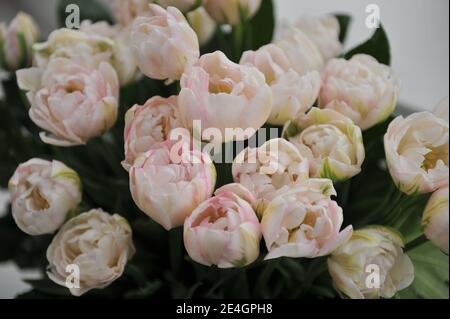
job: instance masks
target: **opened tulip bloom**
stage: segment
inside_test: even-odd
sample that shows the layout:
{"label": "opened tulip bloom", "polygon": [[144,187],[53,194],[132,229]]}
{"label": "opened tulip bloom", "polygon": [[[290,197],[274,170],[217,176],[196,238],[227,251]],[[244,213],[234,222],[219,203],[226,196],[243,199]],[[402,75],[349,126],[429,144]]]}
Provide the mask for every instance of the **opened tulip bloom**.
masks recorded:
{"label": "opened tulip bloom", "polygon": [[196,119],[201,125],[201,132],[193,132],[199,135],[205,140],[210,140],[216,137],[207,133],[211,130],[217,131],[221,136],[216,138],[216,142],[224,142],[244,140],[250,138],[267,120],[270,114],[272,106],[272,97],[270,88],[265,82],[264,75],[254,67],[238,65],[229,60],[221,51],[203,55],[195,66],[186,72],[181,79],[181,91],[179,97],[180,118],[184,126],[195,131],[194,123]]}
{"label": "opened tulip bloom", "polygon": [[427,238],[435,245],[448,255],[449,251],[449,188],[447,186],[438,190],[431,196],[423,214],[422,223],[422,227]]}
{"label": "opened tulip bloom", "polygon": [[4,58],[4,61],[0,58],[0,68],[4,68],[9,70],[14,71],[21,67],[26,67],[31,65],[32,59],[32,45],[38,40],[39,32],[38,28],[32,17],[25,13],[19,12],[11,22],[9,25],[0,24],[0,57]]}
{"label": "opened tulip bloom", "polygon": [[260,48],[256,51],[245,51],[242,57],[240,63],[244,65],[250,65],[259,69],[265,75],[266,83],[271,87],[273,99],[272,111],[270,116],[268,122],[274,125],[282,125],[289,120],[292,120],[305,113],[309,110],[317,99],[319,94],[321,81],[320,74],[316,71],[309,72],[304,75],[299,75],[294,69],[284,51],[279,47],[273,44],[269,44]]}
{"label": "opened tulip bloom", "polygon": [[61,146],[69,146],[86,144],[89,139],[100,135],[113,126],[117,118],[118,106],[119,82],[116,71],[107,62],[101,62],[98,69],[90,69],[65,58],[53,58],[45,68],[30,68],[17,71],[18,84],[21,89],[28,91],[27,97],[31,105],[29,112],[31,120],[38,126],[46,131],[40,134],[42,140],[46,143]]}
{"label": "opened tulip bloom", "polygon": [[309,161],[310,169],[310,176],[319,178],[328,178],[335,182],[340,182],[351,178],[360,173],[365,156],[365,151],[363,142],[361,129],[345,116],[332,110],[323,110],[314,108],[309,111],[307,115],[302,116],[297,119],[297,125],[300,132],[298,135],[294,136],[289,139]]}
{"label": "opened tulip bloom", "polygon": [[324,60],[319,50],[312,40],[301,30],[291,26],[282,28],[275,42],[275,44],[283,50],[289,61],[290,66],[300,75],[304,75],[312,71],[321,71],[324,66]]}
{"label": "opened tulip bloom", "polygon": [[138,155],[145,153],[154,145],[169,139],[172,129],[182,127],[179,121],[177,97],[173,96],[169,98],[157,97],[150,98],[144,105],[135,105],[126,112],[125,121],[124,138],[125,144],[125,159],[122,163],[125,169],[129,169]]}
{"label": "opened tulip bloom", "polygon": [[428,112],[415,113],[405,118],[401,116],[397,117],[389,126],[384,138],[384,142],[386,158],[390,173],[396,185],[403,193],[412,194],[430,193],[441,187],[448,185],[449,179],[449,126],[448,122]]}
{"label": "opened tulip bloom", "polygon": [[185,220],[199,204],[209,198],[214,190],[216,179],[216,173],[214,165],[208,155],[195,150],[191,150],[191,146],[181,142],[169,140],[158,145],[136,159],[130,169],[130,188],[133,199],[140,209],[158,223],[168,230],[183,224]]}
{"label": "opened tulip bloom", "polygon": [[184,226],[184,241],[185,247],[189,255],[194,261],[207,266],[215,265],[221,268],[243,267],[255,261],[259,255],[259,245],[261,237],[261,230],[259,222],[251,205],[237,194],[230,189],[219,189],[215,192],[215,196],[207,200],[199,205],[186,220]]}
{"label": "opened tulip bloom", "polygon": [[329,197],[336,194],[330,179],[309,179],[278,191],[277,194],[264,211],[261,223],[263,236],[269,253],[264,259],[272,259],[282,257],[298,258],[303,257],[313,258],[328,255],[349,239],[352,233],[351,225],[341,231],[343,220],[342,209]]}
{"label": "opened tulip bloom", "polygon": [[195,32],[189,25],[182,13],[176,7],[170,7],[166,10],[157,5],[151,4],[150,10],[146,16],[139,16],[133,23],[131,31],[131,43],[137,63],[141,71],[150,78],[161,80],[179,80],[184,71],[193,65],[200,55],[198,38]]}
{"label": "opened tulip bloom", "polygon": [[64,222],[70,211],[75,209],[81,201],[81,184],[80,179],[77,173],[59,161],[49,161],[35,158],[19,165],[10,180],[8,185],[12,207],[12,214],[19,228],[27,234],[34,235],[50,234],[56,231]]}
{"label": "opened tulip bloom", "polygon": [[296,148],[289,142],[283,139],[272,139],[258,148],[247,148],[235,157],[232,167],[232,173],[235,182],[241,184],[251,192],[258,201],[257,206],[258,213],[262,212],[265,206],[273,197],[276,191],[285,186],[291,186],[301,181],[309,178],[309,168],[308,159],[302,156]]}
{"label": "opened tulip bloom", "polygon": [[380,63],[374,58],[368,55],[362,54],[358,54],[353,56],[350,60],[340,59],[333,59],[328,62],[322,72],[322,87],[319,99],[319,103],[322,108],[332,109],[345,115],[351,119],[363,130],[368,129],[386,120],[392,113],[395,109],[399,92],[399,84],[397,80],[394,76],[389,66]]}
{"label": "opened tulip bloom", "polygon": [[[100,289],[106,287],[121,276],[128,261],[134,254],[135,250],[132,240],[132,231],[127,221],[117,214],[111,215],[99,209],[94,209],[70,219],[59,231],[53,239],[47,250],[47,259],[49,264],[47,273],[50,279],[61,286],[68,287],[68,280],[71,285],[69,288],[72,295],[80,296],[92,289]],[[78,274],[79,278],[72,280],[67,277],[73,274]],[[77,267],[78,271],[69,267]]]}
{"label": "opened tulip bloom", "polygon": [[388,228],[380,226],[371,226],[354,232],[350,240],[335,251],[328,259],[328,268],[336,287],[344,296],[354,299],[361,299],[392,298],[397,292],[406,288],[411,285],[414,279],[414,266],[410,259],[403,251],[404,244],[402,239],[399,234]]}
{"label": "opened tulip bloom", "polygon": [[256,14],[260,7],[262,0],[204,0],[204,6],[210,15],[214,18],[217,23],[222,24],[226,24],[237,25],[243,22],[241,18],[246,20],[251,18]]}
{"label": "opened tulip bloom", "polygon": [[343,47],[340,41],[339,42],[340,27],[338,19],[334,16],[330,15],[318,17],[305,15],[296,21],[295,26],[301,30],[312,40],[319,50],[324,60],[326,61],[337,56],[342,53]]}

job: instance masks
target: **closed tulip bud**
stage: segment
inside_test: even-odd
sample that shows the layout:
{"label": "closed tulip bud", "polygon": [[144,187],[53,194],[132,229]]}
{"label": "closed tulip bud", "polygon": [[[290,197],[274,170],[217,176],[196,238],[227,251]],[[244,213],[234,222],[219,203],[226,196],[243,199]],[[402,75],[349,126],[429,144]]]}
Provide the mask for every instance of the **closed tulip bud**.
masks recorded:
{"label": "closed tulip bud", "polygon": [[57,161],[49,161],[35,158],[19,165],[10,180],[8,185],[12,208],[12,214],[19,228],[27,234],[34,235],[50,234],[56,231],[64,222],[69,212],[77,207],[81,200],[81,184],[80,179],[77,173],[62,163]]}
{"label": "closed tulip bud", "polygon": [[309,110],[317,99],[320,91],[320,74],[316,71],[309,72],[304,75],[300,75],[295,71],[291,65],[287,56],[282,49],[272,43],[261,48],[256,51],[245,51],[240,62],[242,65],[250,65],[259,69],[265,75],[266,83],[271,87],[273,99],[272,111],[268,121],[271,125],[282,125],[289,120],[292,120],[303,114]]}
{"label": "closed tulip bud", "polygon": [[187,13],[187,18],[190,25],[196,33],[199,41],[200,45],[203,45],[209,42],[212,37],[213,37],[216,30],[217,26],[215,22],[209,15],[203,7],[200,7],[195,10]]}
{"label": "closed tulip bud", "polygon": [[272,139],[258,148],[247,148],[235,157],[232,167],[232,173],[235,182],[241,184],[251,192],[258,202],[254,205],[257,209],[258,214],[261,214],[269,201],[275,196],[275,192],[285,186],[292,186],[301,181],[309,178],[309,166],[307,158],[302,156],[296,148],[289,142],[283,139]]}
{"label": "closed tulip bud", "polygon": [[[21,67],[25,67],[31,65],[32,59],[32,46],[38,39],[39,32],[36,24],[32,17],[25,13],[19,12],[8,26],[1,24],[0,27],[0,66],[13,71],[17,70]],[[4,61],[1,60],[3,56]]]}
{"label": "closed tulip bud", "polygon": [[275,42],[275,44],[283,50],[289,61],[290,66],[300,75],[304,75],[312,71],[321,71],[324,66],[324,60],[318,48],[304,32],[297,28],[291,27],[284,27],[281,31]]}
{"label": "closed tulip bud", "polygon": [[414,194],[429,193],[434,191],[441,187],[448,185],[449,179],[449,123],[429,112],[415,113],[405,118],[400,116],[391,122],[384,137],[384,144],[387,162],[390,173],[397,187],[404,193],[409,195]]}
{"label": "closed tulip bud", "polygon": [[145,153],[155,145],[165,141],[169,139],[172,129],[181,127],[178,116],[177,96],[173,96],[169,98],[163,98],[158,96],[150,99],[143,105],[135,105],[126,112],[125,121],[124,138],[125,144],[125,159],[122,163],[123,167],[128,170],[139,155]]}
{"label": "closed tulip bud", "polygon": [[198,39],[196,33],[189,25],[182,13],[176,7],[170,7],[166,10],[157,5],[151,4],[149,13],[145,16],[139,16],[133,23],[131,33],[131,43],[137,63],[141,71],[150,78],[161,80],[179,80],[186,69],[193,65],[200,56]]}
{"label": "closed tulip bud", "polygon": [[46,131],[40,134],[41,139],[46,143],[61,146],[85,145],[89,139],[101,135],[115,124],[117,118],[119,86],[117,74],[109,63],[101,62],[98,69],[91,69],[64,58],[54,58],[48,64],[45,69],[37,68],[24,69],[17,71],[18,84],[21,89],[28,91],[27,96],[31,106],[29,113],[31,120],[38,126]]}
{"label": "closed tulip bud", "polygon": [[447,185],[433,193],[423,213],[422,224],[423,229],[426,236],[430,241],[448,255],[449,251],[449,189]]}
{"label": "closed tulip bud", "polygon": [[348,240],[352,233],[352,226],[348,226],[344,230],[340,231],[343,221],[342,209],[330,197],[336,194],[331,180],[325,179],[308,179],[278,191],[273,199],[264,211],[261,223],[263,236],[269,253],[264,259],[272,259],[282,257],[300,258],[301,257],[314,258],[327,255]]}
{"label": "closed tulip bud", "polygon": [[304,32],[316,45],[325,61],[335,57],[342,53],[343,47],[339,40],[340,28],[338,19],[334,16],[329,15],[320,17],[309,16],[305,15],[300,18],[295,24],[295,26]]}
{"label": "closed tulip bud", "polygon": [[[238,65],[229,60],[221,51],[203,55],[195,66],[186,72],[181,79],[181,91],[179,97],[180,116],[183,126],[194,130],[194,120],[200,120],[202,130],[201,135],[204,140],[210,140],[211,136],[202,133],[209,129],[220,130],[222,140],[217,142],[229,142],[234,140],[238,141],[250,138],[267,120],[270,114],[272,106],[272,98],[270,88],[265,82],[264,75],[254,67]],[[246,134],[249,128],[253,134]]]}
{"label": "closed tulip bud", "polygon": [[[94,209],[76,216],[65,223],[53,239],[47,250],[47,259],[49,263],[47,274],[53,282],[70,289],[71,295],[80,296],[92,289],[103,289],[121,276],[127,263],[136,252],[132,241],[132,231],[127,221],[117,214],[111,215],[99,209]],[[80,275],[72,281],[70,277],[76,274]],[[78,271],[74,271],[75,266]],[[72,285],[69,288],[68,283]]]}
{"label": "closed tulip bud", "polygon": [[392,230],[381,226],[371,226],[354,232],[350,240],[333,252],[333,253],[328,259],[328,268],[337,289],[346,297],[354,299],[361,299],[392,298],[397,292],[410,286],[414,279],[414,267],[410,259],[403,251],[404,244],[401,236]]}
{"label": "closed tulip bud", "polygon": [[130,168],[130,188],[133,199],[140,209],[167,230],[183,225],[185,220],[199,204],[209,198],[214,190],[216,179],[216,173],[214,165],[208,155],[195,150],[190,150],[189,145],[185,145],[183,141],[179,142],[169,140],[154,147],[146,153],[138,157]]}
{"label": "closed tulip bud", "polygon": [[322,72],[322,87],[319,99],[319,105],[323,108],[327,108],[332,109],[341,113],[352,119],[363,131],[385,121],[392,113],[395,109],[399,92],[399,85],[389,66],[381,64],[374,58],[368,55],[362,54],[354,55],[350,60],[340,59],[330,59]]}
{"label": "closed tulip bud", "polygon": [[365,158],[365,152],[361,129],[345,116],[332,110],[323,110],[316,108],[312,108],[307,114],[298,118],[297,122],[297,126],[300,131],[298,135],[294,136],[289,139],[309,161],[310,171],[310,175],[317,178],[326,178],[330,179],[334,182],[340,182],[351,178],[360,173],[363,162]]}
{"label": "closed tulip bud", "polygon": [[251,205],[237,194],[230,189],[220,189],[215,192],[215,196],[207,200],[199,205],[186,220],[184,224],[184,241],[185,247],[189,255],[194,261],[207,266],[215,265],[221,268],[243,267],[255,261],[259,254],[259,247],[261,236],[261,230],[259,222]]}
{"label": "closed tulip bud", "polygon": [[226,24],[237,25],[243,22],[242,19],[247,20],[251,18],[256,14],[260,7],[262,0],[204,0],[204,7],[217,23],[222,24]]}

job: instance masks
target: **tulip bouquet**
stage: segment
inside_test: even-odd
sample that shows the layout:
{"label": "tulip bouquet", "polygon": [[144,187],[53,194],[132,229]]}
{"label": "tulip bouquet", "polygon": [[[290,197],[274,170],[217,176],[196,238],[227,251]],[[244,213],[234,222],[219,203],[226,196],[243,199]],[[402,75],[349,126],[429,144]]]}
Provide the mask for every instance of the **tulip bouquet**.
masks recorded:
{"label": "tulip bouquet", "polygon": [[[437,106],[435,112],[405,113],[397,105],[401,85],[390,66],[389,41],[381,25],[367,41],[348,51],[344,44],[351,17],[340,13],[320,17],[302,16],[295,24],[275,26],[273,0],[116,0],[110,10],[93,1],[61,1],[59,7],[61,27],[42,39],[32,17],[20,12],[10,24],[0,24],[0,146],[0,185],[9,190],[10,204],[0,223],[0,261],[14,261],[19,267],[42,270],[42,279],[26,280],[33,288],[19,298],[64,298],[68,297],[137,298],[160,297],[191,298],[448,298],[449,200],[449,138],[448,99]],[[79,4],[82,20],[76,29],[65,28],[68,3]]]}

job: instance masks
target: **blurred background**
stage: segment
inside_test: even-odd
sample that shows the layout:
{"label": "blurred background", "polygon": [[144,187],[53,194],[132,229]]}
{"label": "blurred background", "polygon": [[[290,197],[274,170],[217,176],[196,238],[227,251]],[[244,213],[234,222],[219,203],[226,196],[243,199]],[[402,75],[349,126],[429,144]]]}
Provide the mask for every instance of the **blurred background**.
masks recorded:
{"label": "blurred background", "polygon": [[[353,20],[345,47],[350,48],[368,38],[373,31],[366,27],[365,20],[367,16],[366,7],[370,4],[377,4],[380,9],[381,20],[388,34],[391,46],[392,60],[392,67],[402,83],[402,89],[400,97],[400,103],[413,110],[432,110],[437,103],[449,95],[449,0],[273,0],[276,4],[277,16],[280,21],[294,22],[301,14],[318,15],[330,13],[347,13],[353,15]],[[43,38],[56,27],[56,12],[57,0],[0,0],[0,21],[10,21],[18,11],[23,11],[32,15],[40,26]],[[12,264],[0,264],[0,298],[12,298],[18,293],[26,291],[29,287],[20,280],[23,278],[35,278],[39,275],[34,272],[21,272]],[[7,195],[0,190],[0,215],[7,202]],[[113,1],[101,0],[104,4],[108,5]],[[11,243],[0,243],[0,245],[7,245]]]}

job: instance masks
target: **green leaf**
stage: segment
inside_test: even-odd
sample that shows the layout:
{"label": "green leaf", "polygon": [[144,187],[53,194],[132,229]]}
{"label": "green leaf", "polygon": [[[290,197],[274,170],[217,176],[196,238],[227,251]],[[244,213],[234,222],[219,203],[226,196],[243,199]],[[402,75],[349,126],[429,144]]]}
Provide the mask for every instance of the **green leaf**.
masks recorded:
{"label": "green leaf", "polygon": [[39,292],[55,296],[66,297],[70,297],[71,295],[69,289],[66,288],[62,286],[58,285],[47,278],[43,278],[45,279],[29,280],[24,280],[24,283],[25,282],[32,286],[33,289]]}
{"label": "green leaf", "polygon": [[112,24],[113,20],[109,11],[106,7],[96,0],[60,0],[57,7],[57,12],[58,22],[60,27],[65,27],[67,15],[71,14],[65,12],[66,8],[69,4],[73,4],[77,5],[80,9],[80,20],[90,20],[93,22],[102,21],[106,21]]}
{"label": "green leaf", "polygon": [[271,43],[274,35],[275,25],[275,12],[273,2],[272,0],[263,0],[260,8],[256,15],[250,20],[251,37],[250,46],[246,49],[256,50],[262,46]]}
{"label": "green leaf", "polygon": [[381,25],[375,32],[370,39],[347,52],[344,56],[347,60],[348,59],[357,54],[366,54],[370,55],[376,59],[377,61],[386,65],[390,65],[391,61],[390,47],[388,38],[382,25]]}
{"label": "green leaf", "polygon": [[340,27],[339,41],[343,44],[345,43],[348,33],[349,27],[352,21],[352,17],[350,15],[344,14],[334,14],[334,15],[337,19],[339,23]]}
{"label": "green leaf", "polygon": [[398,297],[406,299],[416,298],[449,299],[449,257],[447,256],[429,242],[412,250],[408,253],[414,265],[415,273],[415,278],[413,284],[404,290],[398,293]]}

